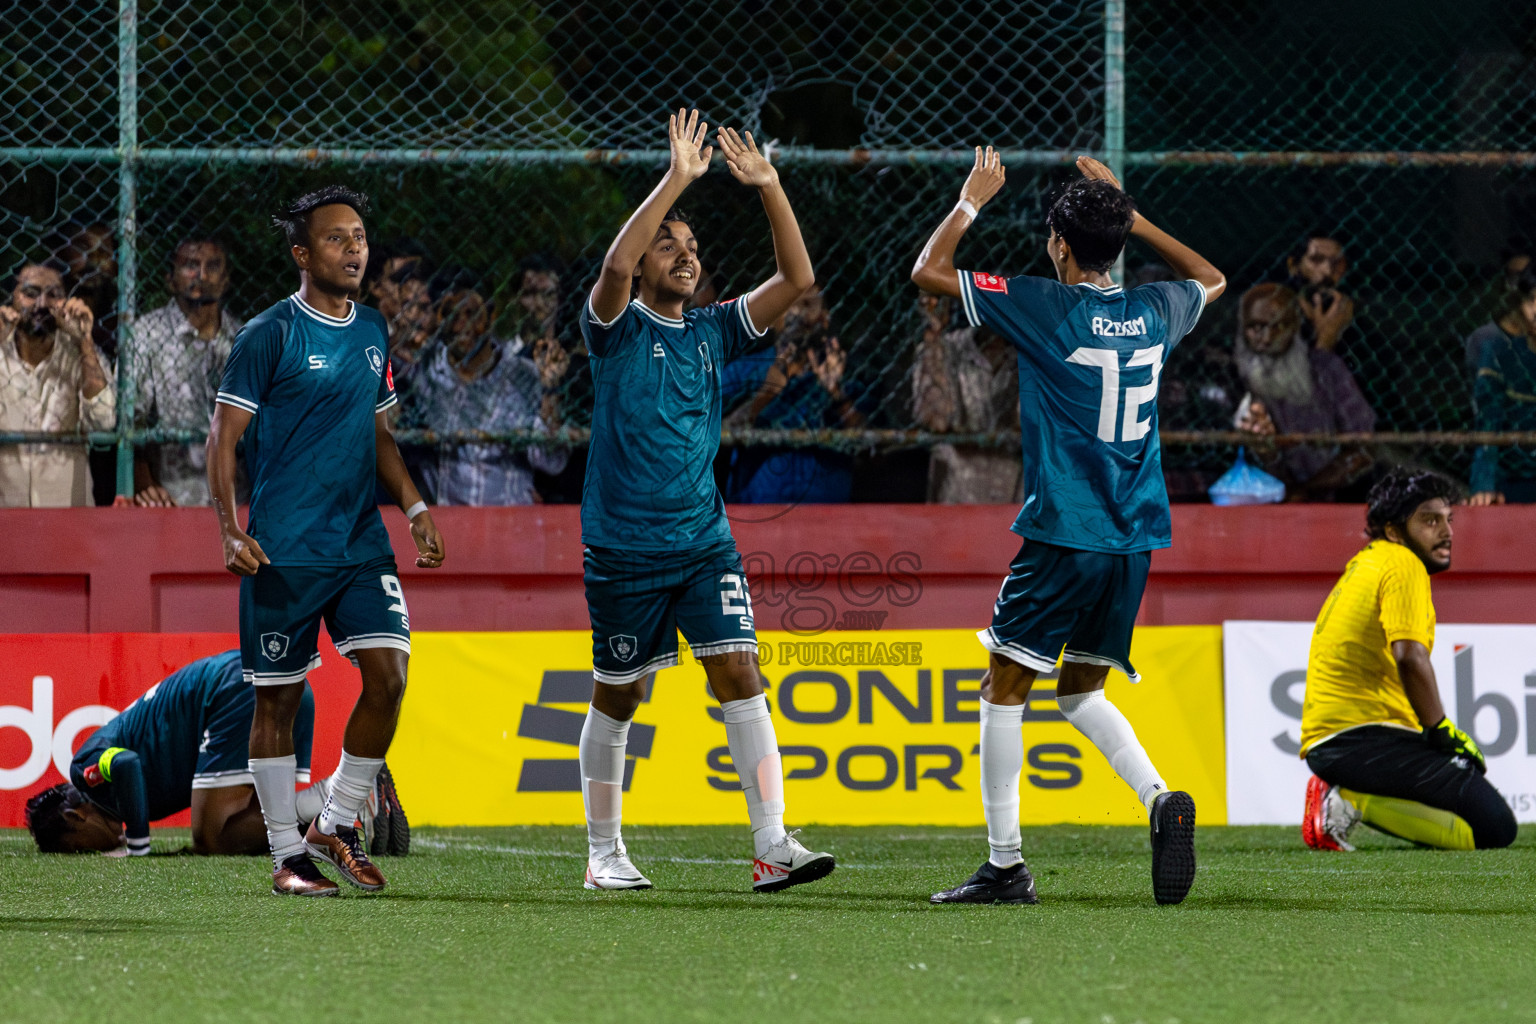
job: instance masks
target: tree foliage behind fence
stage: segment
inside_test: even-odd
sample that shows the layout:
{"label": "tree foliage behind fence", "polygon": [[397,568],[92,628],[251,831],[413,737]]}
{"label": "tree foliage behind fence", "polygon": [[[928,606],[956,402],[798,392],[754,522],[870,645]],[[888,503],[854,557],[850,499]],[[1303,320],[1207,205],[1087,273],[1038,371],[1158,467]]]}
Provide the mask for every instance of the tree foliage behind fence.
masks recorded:
{"label": "tree foliage behind fence", "polygon": [[[178,238],[212,233],[228,247],[235,272],[228,305],[247,318],[292,290],[293,272],[268,216],[286,198],[317,183],[343,179],[375,195],[374,242],[410,235],[426,244],[436,263],[475,267],[496,295],[503,334],[515,330],[520,261],[541,253],[563,266],[560,334],[577,359],[564,384],[563,422],[578,431],[588,420],[575,317],[611,235],[665,166],[665,113],[684,104],[770,140],[809,244],[853,378],[871,395],[867,429],[814,437],[819,444],[859,451],[935,442],[912,418],[912,373],[923,324],[906,274],[927,233],[953,201],[974,144],[994,144],[1008,152],[1009,186],[965,238],[960,264],[1002,273],[1045,273],[1043,212],[1080,151],[1105,156],[1148,215],[1221,266],[1234,286],[1169,362],[1163,376],[1163,429],[1180,432],[1165,457],[1170,466],[1212,474],[1232,462],[1229,428],[1238,393],[1228,359],[1240,291],[1283,274],[1286,253],[1315,226],[1345,242],[1358,324],[1343,353],[1378,415],[1377,431],[1415,435],[1410,444],[1376,446],[1389,458],[1428,461],[1465,476],[1472,450],[1455,432],[1475,428],[1462,338],[1502,303],[1500,266],[1536,236],[1536,7],[1518,0],[1404,0],[1385,18],[1379,4],[1287,0],[1076,0],[999,5],[935,2],[537,3],[520,0],[229,0],[122,0],[119,10],[83,1],[19,6],[0,37],[0,103],[15,113],[0,128],[0,242],[11,267],[83,224],[106,223],[117,239],[118,338],[131,333],[136,315],[166,303],[165,271]],[[719,168],[685,195],[706,266],[724,297],[743,293],[772,269],[771,245],[758,201]],[[135,423],[129,359],[120,360],[120,430],[96,441],[128,447],[177,425]],[[1132,244],[1125,270],[1135,279],[1152,255]],[[771,436],[747,430],[729,439],[747,445]]]}

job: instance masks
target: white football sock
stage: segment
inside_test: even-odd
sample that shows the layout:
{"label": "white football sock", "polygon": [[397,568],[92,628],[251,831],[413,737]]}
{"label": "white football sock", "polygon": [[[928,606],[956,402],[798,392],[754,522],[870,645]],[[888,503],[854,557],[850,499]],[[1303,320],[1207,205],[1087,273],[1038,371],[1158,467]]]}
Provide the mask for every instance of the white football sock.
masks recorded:
{"label": "white football sock", "polygon": [[322,834],[333,835],[337,827],[354,827],[360,812],[368,797],[385,762],[383,758],[363,758],[352,755],[343,749],[337,770],[331,777],[330,792],[316,827]]}
{"label": "white football sock", "polygon": [[1108,761],[1113,769],[1133,790],[1149,811],[1156,796],[1168,788],[1151,762],[1127,719],[1107,698],[1101,689],[1085,693],[1059,696],[1056,703],[1068,721],[1093,743]]}
{"label": "white football sock", "polygon": [[250,758],[248,763],[265,823],[275,868],[281,868],[284,859],[304,851],[303,841],[297,829],[295,790],[297,769],[295,755],[266,758]]}
{"label": "white football sock", "polygon": [[614,852],[621,838],[622,794],[626,760],[627,737],[631,722],[614,719],[590,706],[579,739],[579,761],[589,844],[589,858],[594,860]]}
{"label": "white football sock", "polygon": [[997,705],[980,699],[980,764],[982,797],[990,850],[989,862],[1000,868],[1010,867],[1022,861],[1019,784],[1024,757],[1024,749],[1021,730],[1024,706]]}
{"label": "white football sock", "polygon": [[331,780],[327,778],[318,781],[305,789],[298,791],[296,795],[296,804],[297,820],[310,823],[320,816],[329,795]]}
{"label": "white football sock", "polygon": [[759,694],[748,699],[721,703],[730,755],[739,777],[746,800],[756,856],[761,856],[785,837],[783,822],[785,810],[781,762],[773,724],[764,695]]}

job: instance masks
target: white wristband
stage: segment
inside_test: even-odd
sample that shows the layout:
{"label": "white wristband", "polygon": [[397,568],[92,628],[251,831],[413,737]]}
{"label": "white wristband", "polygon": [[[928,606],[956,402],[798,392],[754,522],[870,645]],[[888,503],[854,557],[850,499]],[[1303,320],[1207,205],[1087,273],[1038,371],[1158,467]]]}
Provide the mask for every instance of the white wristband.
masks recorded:
{"label": "white wristband", "polygon": [[970,219],[974,220],[978,213],[977,208],[968,200],[962,199],[956,204],[955,209],[965,213]]}
{"label": "white wristband", "polygon": [[429,508],[425,501],[419,501],[404,511],[408,520],[414,520],[415,517]]}

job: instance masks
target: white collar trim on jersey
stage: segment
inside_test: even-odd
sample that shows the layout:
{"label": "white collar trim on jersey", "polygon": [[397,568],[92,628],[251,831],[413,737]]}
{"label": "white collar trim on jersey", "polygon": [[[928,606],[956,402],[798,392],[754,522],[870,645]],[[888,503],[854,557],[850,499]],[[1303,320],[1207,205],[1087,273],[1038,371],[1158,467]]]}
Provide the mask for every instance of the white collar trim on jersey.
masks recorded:
{"label": "white collar trim on jersey", "polygon": [[1104,294],[1112,294],[1123,290],[1121,285],[1101,286],[1085,281],[1077,283],[1076,287],[1085,287],[1093,289]]}
{"label": "white collar trim on jersey", "polygon": [[349,325],[354,321],[356,314],[356,304],[349,299],[348,304],[348,312],[346,317],[338,318],[325,314],[306,303],[296,291],[290,298],[300,310],[324,325],[335,327],[343,327]]}
{"label": "white collar trim on jersey", "polygon": [[640,299],[636,298],[631,301],[640,311],[661,325],[676,328],[685,328],[685,321],[681,318],[669,318],[646,306]]}

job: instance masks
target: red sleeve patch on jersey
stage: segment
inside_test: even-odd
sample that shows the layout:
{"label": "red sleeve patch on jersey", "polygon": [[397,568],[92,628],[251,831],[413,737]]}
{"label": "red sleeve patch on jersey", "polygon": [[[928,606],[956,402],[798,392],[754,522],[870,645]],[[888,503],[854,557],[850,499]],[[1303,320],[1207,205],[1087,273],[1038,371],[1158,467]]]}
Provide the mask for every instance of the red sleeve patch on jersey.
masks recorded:
{"label": "red sleeve patch on jersey", "polygon": [[91,764],[84,768],[82,773],[85,781],[88,786],[93,788],[102,784],[104,780],[99,766],[95,764]]}
{"label": "red sleeve patch on jersey", "polygon": [[1005,278],[990,274],[979,272],[973,272],[973,284],[979,290],[998,293],[1007,294],[1007,283]]}
{"label": "red sleeve patch on jersey", "polygon": [[388,391],[392,393],[395,391],[392,374],[392,364],[386,360],[385,377]]}

